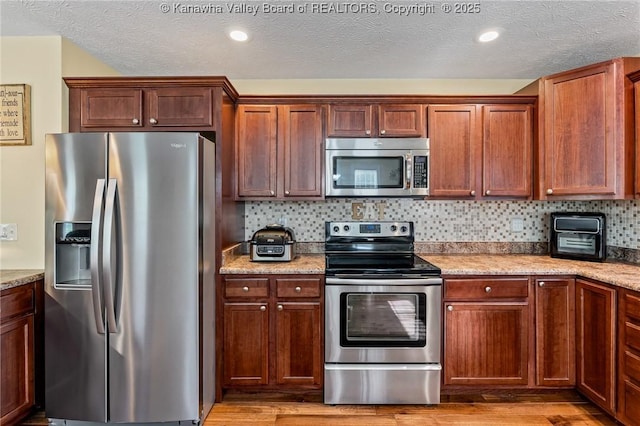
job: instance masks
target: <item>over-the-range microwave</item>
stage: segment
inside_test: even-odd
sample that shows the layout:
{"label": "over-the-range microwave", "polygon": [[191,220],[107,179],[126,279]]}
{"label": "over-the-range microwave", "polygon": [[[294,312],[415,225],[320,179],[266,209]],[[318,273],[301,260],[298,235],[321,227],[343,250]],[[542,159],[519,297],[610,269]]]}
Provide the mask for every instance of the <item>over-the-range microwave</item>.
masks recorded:
{"label": "over-the-range microwave", "polygon": [[326,142],[325,152],[326,182],[326,196],[333,197],[423,197],[429,195],[429,138],[328,138]]}

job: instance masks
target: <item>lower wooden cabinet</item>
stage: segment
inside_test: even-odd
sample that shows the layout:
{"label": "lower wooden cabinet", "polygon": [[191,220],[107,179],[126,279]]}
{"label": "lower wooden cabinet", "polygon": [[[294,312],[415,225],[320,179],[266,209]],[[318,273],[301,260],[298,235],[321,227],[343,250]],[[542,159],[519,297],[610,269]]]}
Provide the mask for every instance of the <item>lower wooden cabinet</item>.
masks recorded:
{"label": "lower wooden cabinet", "polygon": [[309,275],[247,276],[228,275],[223,277],[224,290],[222,319],[223,327],[223,388],[259,387],[265,389],[281,389],[290,388],[321,389],[323,381],[323,293],[324,281],[322,276]]}
{"label": "lower wooden cabinet", "polygon": [[640,425],[640,293],[625,289],[620,292],[619,329],[618,352],[619,356],[618,393],[617,419],[628,425]]}
{"label": "lower wooden cabinet", "polygon": [[577,389],[592,401],[610,414],[615,415],[616,402],[615,397],[616,370],[615,366],[616,306],[617,298],[615,289],[604,284],[585,279],[580,278],[576,280],[576,338],[577,353],[576,357],[577,383]]}
{"label": "lower wooden cabinet", "polygon": [[1,398],[0,407],[0,424],[5,425],[16,424],[26,416],[35,405],[35,359],[34,355],[35,339],[35,325],[36,287],[34,283],[30,283],[3,291],[0,296],[0,371],[0,394]]}

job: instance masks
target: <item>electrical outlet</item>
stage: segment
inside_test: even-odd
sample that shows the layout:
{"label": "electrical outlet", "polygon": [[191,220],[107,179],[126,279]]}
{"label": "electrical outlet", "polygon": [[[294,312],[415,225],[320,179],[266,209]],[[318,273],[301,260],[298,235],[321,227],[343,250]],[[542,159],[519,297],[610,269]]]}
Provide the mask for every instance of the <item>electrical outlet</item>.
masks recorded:
{"label": "electrical outlet", "polygon": [[524,219],[522,218],[512,218],[511,223],[511,231],[514,232],[523,232],[524,230]]}
{"label": "electrical outlet", "polygon": [[18,239],[17,234],[17,224],[13,223],[8,224],[0,224],[0,241],[15,241]]}

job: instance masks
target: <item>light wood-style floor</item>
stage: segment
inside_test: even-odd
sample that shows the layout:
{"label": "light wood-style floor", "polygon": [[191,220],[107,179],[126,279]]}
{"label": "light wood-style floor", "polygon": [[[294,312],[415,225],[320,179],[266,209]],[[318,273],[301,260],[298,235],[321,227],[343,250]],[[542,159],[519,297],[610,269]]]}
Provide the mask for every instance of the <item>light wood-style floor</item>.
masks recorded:
{"label": "light wood-style floor", "polygon": [[[476,426],[533,425],[616,425],[614,421],[598,408],[573,391],[563,391],[550,393],[502,394],[444,395],[439,406],[349,405],[323,405],[321,395],[292,396],[281,394],[227,394],[221,403],[215,404],[203,426],[229,425],[234,426],[254,425],[339,426],[362,425],[370,426],[454,425]],[[32,426],[47,425],[44,412],[39,412],[21,424]]]}
{"label": "light wood-style floor", "polygon": [[215,404],[205,422],[205,426],[234,425],[292,425],[307,426],[338,425],[342,426],[355,425],[490,425],[615,425],[616,423],[602,411],[573,391],[564,391],[551,393],[539,393],[491,395],[443,395],[441,404],[436,406],[404,406],[382,405],[363,406],[353,405],[324,405],[320,398],[312,397],[305,401],[293,401],[289,398],[280,398],[276,396],[254,395],[226,395],[222,403]]}

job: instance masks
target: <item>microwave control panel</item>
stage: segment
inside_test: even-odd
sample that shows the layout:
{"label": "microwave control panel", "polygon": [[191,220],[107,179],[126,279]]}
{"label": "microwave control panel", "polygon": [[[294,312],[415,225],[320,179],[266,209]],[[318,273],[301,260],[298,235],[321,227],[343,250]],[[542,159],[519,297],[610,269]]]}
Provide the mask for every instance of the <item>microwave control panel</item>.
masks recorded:
{"label": "microwave control panel", "polygon": [[413,188],[428,188],[428,165],[427,156],[414,156],[413,184]]}

